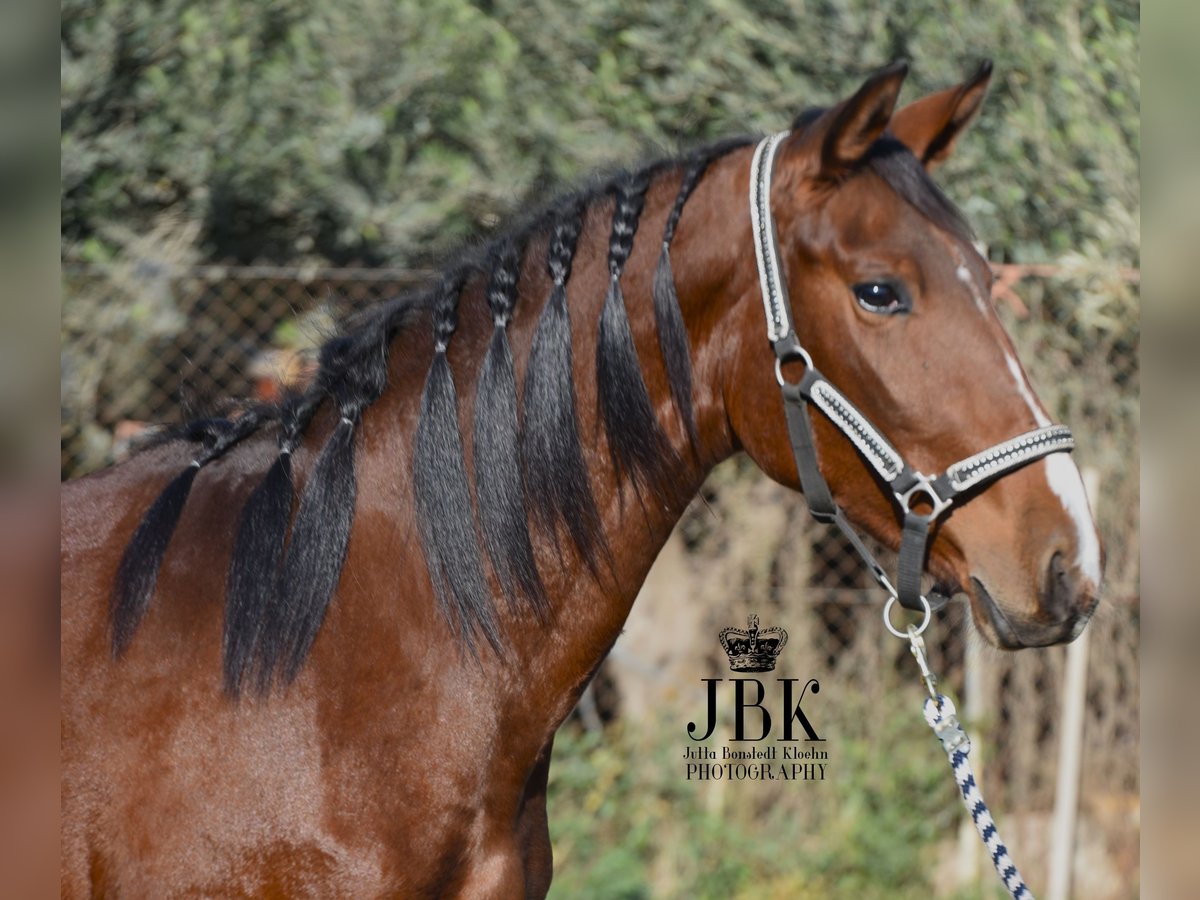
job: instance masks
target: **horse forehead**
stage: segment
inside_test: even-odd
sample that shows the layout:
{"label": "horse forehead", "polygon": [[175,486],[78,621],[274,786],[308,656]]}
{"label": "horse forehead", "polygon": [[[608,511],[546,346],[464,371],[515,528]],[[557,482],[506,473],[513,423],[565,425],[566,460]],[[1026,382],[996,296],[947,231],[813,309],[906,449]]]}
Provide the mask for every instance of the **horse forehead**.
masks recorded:
{"label": "horse forehead", "polygon": [[[825,215],[821,217],[823,225],[840,244],[848,248],[869,247],[879,252],[892,251],[906,256],[919,258],[929,253],[946,254],[951,237],[945,234],[903,198],[885,181],[873,172],[866,171],[840,184],[831,192],[824,205]],[[939,240],[930,240],[935,235]]]}

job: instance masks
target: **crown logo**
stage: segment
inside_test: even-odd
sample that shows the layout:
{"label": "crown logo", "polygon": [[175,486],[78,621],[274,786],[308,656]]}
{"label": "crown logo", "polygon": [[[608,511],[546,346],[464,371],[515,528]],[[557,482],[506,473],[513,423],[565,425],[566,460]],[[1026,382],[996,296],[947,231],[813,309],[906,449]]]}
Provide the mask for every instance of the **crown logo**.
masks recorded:
{"label": "crown logo", "polygon": [[788,636],[785,630],[776,626],[760,630],[758,614],[751,614],[748,618],[748,631],[730,627],[723,629],[719,634],[719,641],[730,659],[730,670],[742,672],[766,672],[774,670],[777,656],[787,642]]}

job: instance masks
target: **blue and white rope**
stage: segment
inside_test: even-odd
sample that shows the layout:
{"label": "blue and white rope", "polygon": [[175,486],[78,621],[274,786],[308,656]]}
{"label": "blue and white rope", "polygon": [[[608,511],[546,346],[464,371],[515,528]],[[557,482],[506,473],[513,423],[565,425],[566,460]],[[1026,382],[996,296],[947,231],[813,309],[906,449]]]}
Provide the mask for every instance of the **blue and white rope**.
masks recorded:
{"label": "blue and white rope", "polygon": [[970,741],[957,720],[955,706],[949,698],[939,694],[936,702],[932,697],[925,700],[924,709],[925,718],[946,751],[965,805],[990,855],[996,871],[1013,900],[1035,900],[1008,854],[989,811],[980,793],[969,762]]}

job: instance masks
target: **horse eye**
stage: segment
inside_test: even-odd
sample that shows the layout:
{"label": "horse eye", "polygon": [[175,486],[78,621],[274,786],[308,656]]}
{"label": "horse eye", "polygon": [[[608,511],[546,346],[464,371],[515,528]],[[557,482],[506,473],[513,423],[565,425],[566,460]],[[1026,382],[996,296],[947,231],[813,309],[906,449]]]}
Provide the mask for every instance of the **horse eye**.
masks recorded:
{"label": "horse eye", "polygon": [[906,299],[896,287],[888,283],[876,282],[857,284],[852,289],[860,305],[869,312],[887,314],[907,311],[910,307]]}

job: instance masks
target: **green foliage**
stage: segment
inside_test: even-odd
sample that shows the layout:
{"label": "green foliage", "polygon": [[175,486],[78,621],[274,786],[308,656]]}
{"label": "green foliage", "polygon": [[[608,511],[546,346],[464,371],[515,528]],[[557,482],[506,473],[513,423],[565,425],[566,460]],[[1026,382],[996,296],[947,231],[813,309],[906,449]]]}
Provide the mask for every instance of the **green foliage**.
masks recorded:
{"label": "green foliage", "polygon": [[129,233],[148,233],[165,214],[201,225],[195,240],[203,257],[241,260],[417,263],[541,198],[554,186],[610,160],[629,163],[655,145],[670,147],[749,129],[778,130],[802,108],[843,97],[869,69],[901,56],[914,61],[906,98],[959,81],[986,55],[997,59],[997,82],[977,130],[944,175],[952,193],[968,210],[996,258],[1049,261],[1071,250],[1129,265],[1137,260],[1137,4],[1066,0],[1020,4],[985,4],[972,0],[916,0],[882,5],[864,0],[827,3],[676,2],[620,3],[615,0],[421,0],[350,0],[337,4],[287,0],[250,4],[227,0],[196,4],[181,0],[65,0],[62,10],[62,149],[64,254],[68,260],[105,261],[127,249]]}
{"label": "green foliage", "polygon": [[962,812],[944,757],[918,714],[919,698],[908,690],[902,702],[871,711],[849,696],[823,730],[830,755],[828,781],[808,783],[686,781],[681,756],[688,742],[682,722],[644,722],[592,735],[565,726],[556,742],[550,779],[549,814],[556,873],[551,896],[625,900],[648,897],[753,898],[913,898],[930,896],[934,846],[953,833]]}

